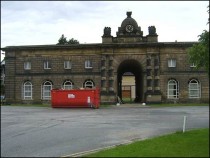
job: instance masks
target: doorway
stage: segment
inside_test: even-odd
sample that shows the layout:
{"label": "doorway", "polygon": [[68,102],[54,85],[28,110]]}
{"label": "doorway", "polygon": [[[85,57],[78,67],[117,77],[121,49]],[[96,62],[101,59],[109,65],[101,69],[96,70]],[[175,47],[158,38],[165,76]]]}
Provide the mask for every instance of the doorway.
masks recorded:
{"label": "doorway", "polygon": [[122,100],[126,103],[130,103],[134,102],[135,98],[136,98],[136,94],[135,89],[136,91],[135,84],[135,77],[133,73],[129,72],[125,72],[122,77]]}
{"label": "doorway", "polygon": [[[130,95],[131,99],[132,97],[131,95],[135,96],[134,100],[133,98],[133,102],[142,102],[143,98],[143,77],[142,68],[139,62],[133,59],[130,60],[126,60],[121,63],[118,68],[117,75],[117,85],[118,93],[117,93],[119,98],[124,102],[125,100],[125,95]],[[130,74],[131,78],[133,75],[133,82],[132,84],[132,79],[130,83],[128,83],[128,87],[130,84],[130,88],[127,87],[127,92],[124,84],[123,86],[123,80],[126,75],[126,74]],[[135,90],[132,90],[132,88],[135,87]],[[133,91],[134,94],[131,94],[132,92]]]}

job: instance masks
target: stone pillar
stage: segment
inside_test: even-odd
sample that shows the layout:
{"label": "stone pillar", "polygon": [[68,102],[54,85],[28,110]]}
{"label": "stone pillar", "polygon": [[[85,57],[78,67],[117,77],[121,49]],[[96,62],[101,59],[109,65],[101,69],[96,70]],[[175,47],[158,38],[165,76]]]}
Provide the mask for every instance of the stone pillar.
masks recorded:
{"label": "stone pillar", "polygon": [[155,54],[149,54],[147,57],[147,70],[146,68],[147,74],[147,84],[146,101],[148,103],[157,103],[161,102],[161,96],[159,82],[159,77],[160,73],[159,66],[159,55]]}
{"label": "stone pillar", "polygon": [[113,60],[113,56],[109,55],[102,55],[101,62],[101,102],[106,104],[112,104],[116,102],[116,98],[114,90],[114,73]]}
{"label": "stone pillar", "polygon": [[102,92],[106,92],[107,91],[106,86],[107,82],[106,81],[106,57],[104,54],[101,59],[101,90]]}
{"label": "stone pillar", "polygon": [[5,95],[6,103],[15,103],[16,101],[16,92],[15,87],[16,83],[15,78],[16,68],[16,64],[15,60],[16,60],[15,56],[15,52],[6,52],[5,63],[5,71],[6,69],[5,74]]}

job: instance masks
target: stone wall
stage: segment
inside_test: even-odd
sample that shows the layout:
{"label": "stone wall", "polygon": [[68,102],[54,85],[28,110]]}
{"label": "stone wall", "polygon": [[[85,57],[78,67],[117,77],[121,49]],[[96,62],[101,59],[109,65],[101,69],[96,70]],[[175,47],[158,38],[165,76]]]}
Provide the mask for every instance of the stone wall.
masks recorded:
{"label": "stone wall", "polygon": [[[208,98],[209,92],[209,85],[208,76],[206,72],[202,69],[197,70],[194,68],[190,67],[189,56],[188,58],[187,51],[186,53],[187,48],[180,48],[170,47],[168,48],[164,48],[160,49],[160,86],[162,94],[162,101],[165,102],[173,102],[173,100],[167,99],[167,84],[169,79],[174,79],[178,81],[179,85],[179,98],[175,101],[178,102],[209,102],[209,96]],[[201,98],[197,99],[190,99],[189,96],[188,84],[191,79],[197,79],[201,84]],[[176,61],[176,67],[172,68],[168,67],[168,60],[171,59],[175,59]]]}
{"label": "stone wall", "polygon": [[[179,98],[175,100],[178,102],[209,102],[209,79],[207,73],[203,69],[197,70],[193,69],[188,61],[188,57],[186,53],[188,46],[182,45],[170,45],[159,43],[155,44],[113,44],[109,45],[109,44],[94,45],[85,47],[77,47],[49,49],[19,49],[8,51],[6,51],[5,70],[6,68],[5,87],[5,94],[7,102],[17,102],[42,103],[46,102],[41,99],[41,85],[47,80],[52,81],[53,85],[53,88],[61,88],[64,81],[71,80],[74,84],[74,88],[81,88],[86,79],[90,79],[94,81],[96,87],[101,88],[101,102],[106,103],[116,103],[116,99],[118,94],[118,70],[121,64],[125,61],[133,61],[139,64],[141,82],[140,86],[143,97],[142,102],[152,101],[153,102],[169,102],[174,101],[167,98],[167,85],[169,79],[176,79],[179,83]],[[188,94],[188,81],[194,78],[198,80],[201,84],[201,99],[189,99]],[[25,81],[31,81],[33,85],[33,100],[28,101],[22,100],[22,86]],[[176,68],[168,68],[168,59],[176,59]],[[71,69],[64,69],[64,61],[67,60],[71,61],[72,65]],[[31,70],[24,70],[24,62],[27,61],[31,62]],[[86,59],[92,61],[92,68],[88,69],[85,68],[85,63]],[[51,69],[44,69],[44,61],[49,61],[51,65]]]}

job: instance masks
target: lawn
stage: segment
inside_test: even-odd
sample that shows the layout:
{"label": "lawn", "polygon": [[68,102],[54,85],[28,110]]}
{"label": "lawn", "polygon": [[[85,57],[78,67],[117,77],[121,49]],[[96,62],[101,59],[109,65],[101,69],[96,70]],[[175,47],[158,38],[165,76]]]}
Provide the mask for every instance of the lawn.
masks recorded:
{"label": "lawn", "polygon": [[101,151],[88,155],[82,156],[85,157],[209,157],[209,128],[205,129],[203,129],[188,131],[184,133],[180,132],[177,132],[173,134],[157,137],[141,141],[138,141],[131,144],[125,145],[121,145],[114,148]]}

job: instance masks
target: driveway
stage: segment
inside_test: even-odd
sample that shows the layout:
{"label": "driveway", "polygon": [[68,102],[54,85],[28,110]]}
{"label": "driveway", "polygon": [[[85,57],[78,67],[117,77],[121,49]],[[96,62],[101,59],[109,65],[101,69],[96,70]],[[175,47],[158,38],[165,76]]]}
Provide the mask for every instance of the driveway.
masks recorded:
{"label": "driveway", "polygon": [[183,122],[183,117],[187,115],[186,130],[201,128],[209,128],[209,106],[189,107],[190,106],[168,107],[155,107],[135,105],[136,106],[114,106],[107,108],[94,109],[84,108],[78,108],[74,109],[70,108],[55,108],[55,109],[48,107],[27,107],[5,106],[1,106],[1,156],[4,157],[10,156],[15,157],[59,157],[76,153],[128,142],[135,139],[143,139],[182,130]]}

